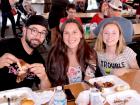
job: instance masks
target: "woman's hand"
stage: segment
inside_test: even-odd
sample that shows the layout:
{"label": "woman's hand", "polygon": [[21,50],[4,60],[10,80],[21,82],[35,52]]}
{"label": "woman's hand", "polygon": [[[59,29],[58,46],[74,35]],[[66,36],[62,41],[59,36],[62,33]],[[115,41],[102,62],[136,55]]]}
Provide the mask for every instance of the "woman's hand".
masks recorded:
{"label": "woman's hand", "polygon": [[35,64],[31,64],[29,67],[31,73],[32,72],[36,75],[37,75],[38,78],[39,76],[40,80],[43,80],[47,75],[45,71],[45,66],[44,68],[43,64],[37,63],[33,63]]}
{"label": "woman's hand", "polygon": [[38,78],[39,76],[40,82],[41,80],[40,85],[40,89],[46,89],[51,87],[51,85],[46,72],[45,69],[44,65],[39,63],[35,63],[33,64],[32,64],[29,66],[30,70],[30,72],[34,73]]}

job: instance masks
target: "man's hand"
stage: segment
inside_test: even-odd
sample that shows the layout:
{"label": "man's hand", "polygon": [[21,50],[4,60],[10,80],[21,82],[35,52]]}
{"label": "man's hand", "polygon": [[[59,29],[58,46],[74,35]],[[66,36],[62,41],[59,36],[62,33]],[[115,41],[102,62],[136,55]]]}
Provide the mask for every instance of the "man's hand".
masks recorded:
{"label": "man's hand", "polygon": [[19,62],[18,59],[19,58],[17,58],[13,55],[9,53],[5,53],[4,55],[0,57],[0,68],[11,66],[9,65],[11,64]]}

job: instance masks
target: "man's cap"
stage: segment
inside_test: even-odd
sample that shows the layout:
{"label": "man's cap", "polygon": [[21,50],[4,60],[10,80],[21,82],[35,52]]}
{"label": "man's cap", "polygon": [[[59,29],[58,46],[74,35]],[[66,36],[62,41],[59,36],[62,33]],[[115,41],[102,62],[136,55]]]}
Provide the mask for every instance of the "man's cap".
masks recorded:
{"label": "man's cap", "polygon": [[44,16],[38,15],[31,15],[33,16],[29,17],[25,24],[26,27],[27,25],[27,27],[31,25],[40,25],[47,28],[48,26],[48,20],[43,17]]}
{"label": "man's cap", "polygon": [[119,0],[112,0],[109,2],[109,6],[114,9],[119,10],[121,11],[122,9],[122,2]]}

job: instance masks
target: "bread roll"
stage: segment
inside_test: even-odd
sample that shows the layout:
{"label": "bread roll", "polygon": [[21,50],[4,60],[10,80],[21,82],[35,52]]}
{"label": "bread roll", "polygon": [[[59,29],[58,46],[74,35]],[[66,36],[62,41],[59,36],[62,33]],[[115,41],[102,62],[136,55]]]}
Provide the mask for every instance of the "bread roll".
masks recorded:
{"label": "bread roll", "polygon": [[129,87],[125,85],[120,85],[115,87],[115,91],[119,92],[117,91],[123,91],[129,89]]}
{"label": "bread roll", "polygon": [[24,98],[25,99],[21,100],[20,105],[35,105],[34,101],[30,99]]}

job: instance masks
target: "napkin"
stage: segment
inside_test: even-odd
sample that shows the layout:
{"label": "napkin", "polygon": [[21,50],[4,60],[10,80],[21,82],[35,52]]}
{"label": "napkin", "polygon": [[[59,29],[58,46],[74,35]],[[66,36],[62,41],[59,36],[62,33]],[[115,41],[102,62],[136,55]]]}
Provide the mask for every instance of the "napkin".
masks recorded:
{"label": "napkin", "polygon": [[75,103],[78,105],[88,105],[89,103],[89,99],[90,91],[88,90],[87,90],[80,92],[80,93],[76,99]]}
{"label": "napkin", "polygon": [[53,91],[45,91],[41,92],[33,92],[33,95],[36,105],[39,105],[49,102],[52,97],[53,97],[54,93]]}

